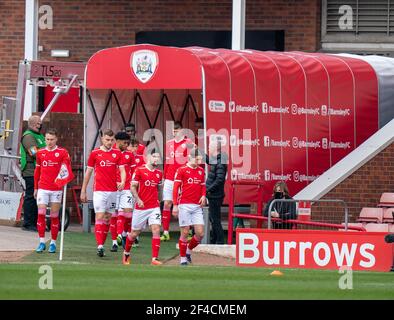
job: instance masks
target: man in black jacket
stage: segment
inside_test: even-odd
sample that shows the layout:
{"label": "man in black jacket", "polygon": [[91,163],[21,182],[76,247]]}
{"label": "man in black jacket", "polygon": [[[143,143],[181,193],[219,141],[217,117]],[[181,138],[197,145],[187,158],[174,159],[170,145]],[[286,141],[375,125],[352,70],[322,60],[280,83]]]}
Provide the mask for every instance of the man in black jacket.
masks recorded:
{"label": "man in black jacket", "polygon": [[209,171],[206,182],[206,195],[208,200],[209,210],[209,217],[212,228],[211,244],[224,244],[224,234],[221,222],[221,208],[225,194],[224,191],[227,169],[227,160],[225,155],[221,151],[221,147],[220,142],[214,141],[210,143],[209,150],[209,158],[206,160],[209,166]]}

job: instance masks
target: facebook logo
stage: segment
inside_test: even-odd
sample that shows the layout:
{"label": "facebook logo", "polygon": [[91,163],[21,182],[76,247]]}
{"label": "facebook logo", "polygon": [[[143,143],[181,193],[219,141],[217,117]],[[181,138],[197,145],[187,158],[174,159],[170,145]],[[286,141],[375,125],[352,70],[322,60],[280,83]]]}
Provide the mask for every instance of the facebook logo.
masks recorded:
{"label": "facebook logo", "polygon": [[269,136],[264,136],[264,145],[265,147],[269,147],[270,145],[270,140]]}
{"label": "facebook logo", "polygon": [[235,102],[234,101],[230,101],[229,104],[229,112],[235,112]]}
{"label": "facebook logo", "polygon": [[265,170],[264,173],[264,177],[265,181],[270,181],[270,175],[271,177],[270,170]]}

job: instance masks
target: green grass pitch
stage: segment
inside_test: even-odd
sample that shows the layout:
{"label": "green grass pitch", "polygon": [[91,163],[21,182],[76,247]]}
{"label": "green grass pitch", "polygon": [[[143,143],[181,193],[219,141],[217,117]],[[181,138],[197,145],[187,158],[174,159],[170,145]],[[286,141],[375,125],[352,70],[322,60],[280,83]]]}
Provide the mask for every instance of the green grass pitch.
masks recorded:
{"label": "green grass pitch", "polygon": [[[58,261],[58,254],[52,255],[46,252],[42,254],[33,253],[25,257],[21,262],[0,264],[0,299],[94,299],[169,300],[184,299],[188,300],[211,299],[227,300],[234,299],[394,299],[394,288],[393,273],[353,272],[353,290],[340,290],[338,283],[341,276],[337,271],[280,269],[285,274],[281,277],[269,276],[273,269],[212,266],[191,266],[184,267],[168,265],[157,267],[149,265],[151,250],[150,234],[146,233],[141,238],[141,247],[132,249],[132,265],[124,267],[121,263],[121,252],[115,253],[109,252],[110,239],[107,240],[106,251],[107,256],[101,260],[96,255],[94,234],[66,232],[65,237],[65,248],[63,262]],[[38,285],[41,275],[39,269],[41,265],[50,265],[53,270],[53,290],[41,290]],[[175,244],[179,234],[172,234],[172,240],[161,244],[160,256],[163,261],[177,255]]]}

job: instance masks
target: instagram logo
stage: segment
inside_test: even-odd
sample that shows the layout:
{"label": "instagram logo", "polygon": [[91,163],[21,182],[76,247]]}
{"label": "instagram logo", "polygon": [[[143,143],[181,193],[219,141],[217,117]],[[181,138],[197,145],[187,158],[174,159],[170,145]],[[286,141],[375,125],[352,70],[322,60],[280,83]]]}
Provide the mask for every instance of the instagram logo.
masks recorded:
{"label": "instagram logo", "polygon": [[294,171],[293,174],[293,179],[295,182],[299,182],[300,178],[299,175],[300,177],[299,171]]}
{"label": "instagram logo", "polygon": [[296,104],[292,104],[291,106],[292,114],[295,115],[296,115],[298,110],[298,106]]}
{"label": "instagram logo", "polygon": [[323,116],[327,116],[327,106],[326,105],[322,105],[321,108],[321,113]]}
{"label": "instagram logo", "polygon": [[293,137],[292,140],[292,144],[293,148],[298,148],[298,138],[297,137]]}
{"label": "instagram logo", "polygon": [[270,170],[265,170],[264,173],[264,177],[265,181],[270,181],[270,175],[271,177]]}

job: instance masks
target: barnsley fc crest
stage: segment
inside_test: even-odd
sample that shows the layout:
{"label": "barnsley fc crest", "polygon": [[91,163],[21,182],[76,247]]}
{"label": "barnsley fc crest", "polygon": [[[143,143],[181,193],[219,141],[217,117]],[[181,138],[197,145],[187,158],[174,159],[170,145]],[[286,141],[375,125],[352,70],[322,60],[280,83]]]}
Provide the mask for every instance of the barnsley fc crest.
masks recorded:
{"label": "barnsley fc crest", "polygon": [[158,66],[158,56],[156,52],[149,50],[140,50],[133,53],[131,57],[131,67],[136,78],[143,83],[145,83],[151,79],[155,72]]}

